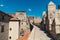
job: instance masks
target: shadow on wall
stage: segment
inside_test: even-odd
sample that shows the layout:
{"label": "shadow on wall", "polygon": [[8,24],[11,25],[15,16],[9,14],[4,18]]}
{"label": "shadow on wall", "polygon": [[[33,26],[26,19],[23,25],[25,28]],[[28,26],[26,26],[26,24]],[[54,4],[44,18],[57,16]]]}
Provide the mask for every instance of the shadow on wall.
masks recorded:
{"label": "shadow on wall", "polygon": [[32,31],[33,27],[34,26],[30,24],[30,31]]}

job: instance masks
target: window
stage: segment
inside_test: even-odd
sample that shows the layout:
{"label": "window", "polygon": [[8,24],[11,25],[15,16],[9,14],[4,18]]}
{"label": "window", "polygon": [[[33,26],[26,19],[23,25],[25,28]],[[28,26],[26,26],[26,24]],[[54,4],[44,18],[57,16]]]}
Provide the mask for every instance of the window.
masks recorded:
{"label": "window", "polygon": [[23,22],[21,22],[21,25],[23,25]]}
{"label": "window", "polygon": [[4,16],[2,16],[2,20],[4,20]]}
{"label": "window", "polygon": [[10,28],[10,32],[12,29],[13,28]]}
{"label": "window", "polygon": [[8,38],[11,39],[11,36]]}
{"label": "window", "polygon": [[4,23],[2,23],[1,26],[1,32],[4,32]]}
{"label": "window", "polygon": [[24,34],[24,30],[22,28],[20,31],[20,36],[23,36]]}
{"label": "window", "polygon": [[4,20],[4,16],[2,16],[2,23]]}
{"label": "window", "polygon": [[4,32],[4,25],[1,25],[1,32]]}

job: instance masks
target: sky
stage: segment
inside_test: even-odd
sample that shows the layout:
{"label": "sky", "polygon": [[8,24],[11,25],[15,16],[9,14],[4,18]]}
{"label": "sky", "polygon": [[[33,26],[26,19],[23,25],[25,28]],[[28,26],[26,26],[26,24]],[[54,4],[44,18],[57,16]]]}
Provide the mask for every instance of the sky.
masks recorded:
{"label": "sky", "polygon": [[15,11],[22,10],[20,11],[25,10],[26,11],[26,15],[29,16],[36,16],[42,18],[42,12],[47,10],[48,3],[51,1],[52,1],[56,4],[57,8],[59,3],[60,5],[60,0],[0,0],[0,10],[4,12],[15,13],[17,12]]}

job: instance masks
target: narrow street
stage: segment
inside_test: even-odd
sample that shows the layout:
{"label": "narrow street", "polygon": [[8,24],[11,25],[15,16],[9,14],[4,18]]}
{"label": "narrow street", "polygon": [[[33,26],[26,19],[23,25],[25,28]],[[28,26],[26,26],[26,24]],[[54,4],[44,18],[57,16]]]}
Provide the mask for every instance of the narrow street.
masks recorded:
{"label": "narrow street", "polygon": [[41,30],[37,27],[38,26],[33,25],[34,27],[31,33],[28,38],[28,40],[51,40],[51,38],[50,38]]}
{"label": "narrow street", "polygon": [[49,38],[45,32],[41,30],[39,30],[41,29],[36,26],[32,24],[30,25],[33,25],[33,28],[31,32],[30,33],[27,29],[26,32],[23,34],[25,35],[17,40],[51,40],[51,38]]}

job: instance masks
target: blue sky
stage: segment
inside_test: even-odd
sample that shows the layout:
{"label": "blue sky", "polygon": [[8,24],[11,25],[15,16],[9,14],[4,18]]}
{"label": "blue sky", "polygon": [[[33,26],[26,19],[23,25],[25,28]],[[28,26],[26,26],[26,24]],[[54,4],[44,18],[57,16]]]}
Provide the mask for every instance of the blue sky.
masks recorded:
{"label": "blue sky", "polygon": [[1,10],[5,12],[9,12],[14,13],[18,10],[25,10],[26,11],[26,15],[29,16],[29,15],[32,16],[30,15],[36,16],[42,18],[42,12],[47,10],[47,6],[50,1],[53,1],[56,5],[57,7],[59,3],[60,5],[60,0],[0,0],[0,10]]}

